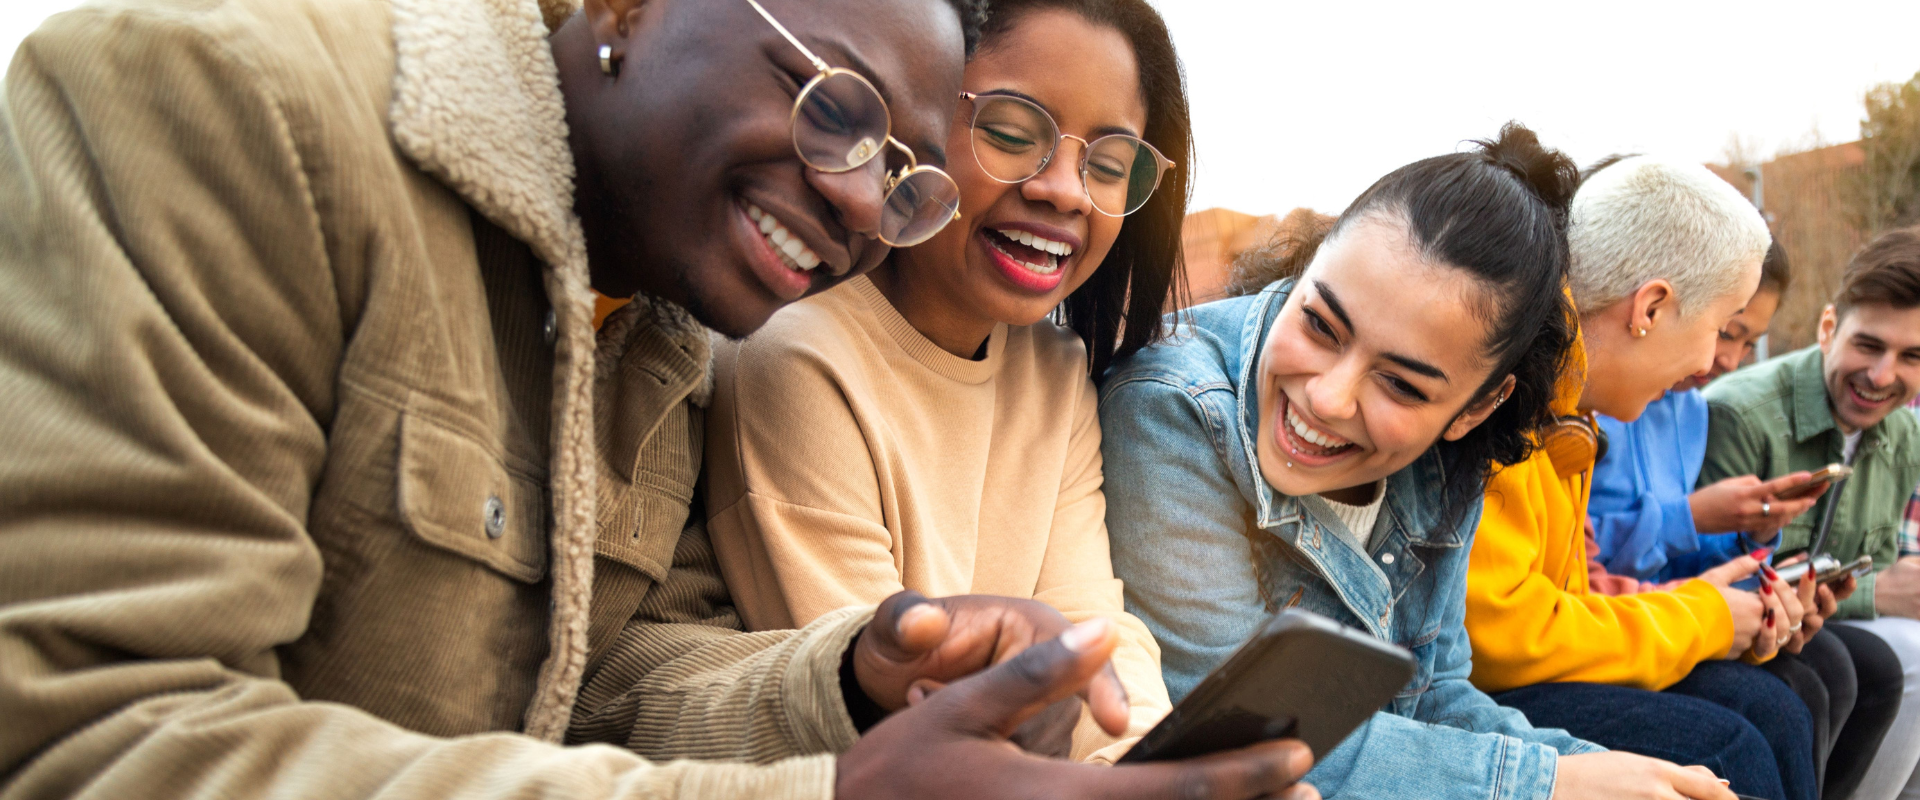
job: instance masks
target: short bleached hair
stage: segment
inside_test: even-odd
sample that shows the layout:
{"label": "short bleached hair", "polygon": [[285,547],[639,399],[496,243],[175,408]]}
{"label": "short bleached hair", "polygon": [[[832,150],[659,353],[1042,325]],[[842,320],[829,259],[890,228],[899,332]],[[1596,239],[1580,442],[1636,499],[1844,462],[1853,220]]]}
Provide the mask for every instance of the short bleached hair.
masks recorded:
{"label": "short bleached hair", "polygon": [[1760,264],[1772,240],[1762,215],[1739,191],[1700,164],[1635,155],[1610,164],[1587,177],[1572,201],[1569,234],[1571,256],[1570,281],[1576,304],[1582,315],[1596,312],[1624,299],[1649,280],[1664,278],[1674,285],[1680,313],[1743,288],[1744,268]]}

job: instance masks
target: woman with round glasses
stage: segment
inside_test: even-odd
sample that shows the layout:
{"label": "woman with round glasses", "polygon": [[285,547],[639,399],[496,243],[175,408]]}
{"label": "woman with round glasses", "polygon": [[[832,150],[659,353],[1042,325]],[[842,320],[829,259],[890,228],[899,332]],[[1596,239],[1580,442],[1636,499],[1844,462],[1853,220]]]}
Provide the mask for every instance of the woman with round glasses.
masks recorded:
{"label": "woman with round glasses", "polygon": [[897,250],[870,275],[790,307],[750,340],[717,348],[715,398],[708,415],[706,506],[713,543],[744,621],[754,630],[796,627],[845,604],[872,603],[905,587],[932,595],[973,592],[1036,598],[1077,620],[1105,616],[1118,624],[1124,642],[1113,661],[1130,700],[1131,718],[1079,721],[1079,703],[1062,704],[1029,731],[1061,755],[1112,761],[1169,708],[1151,635],[1124,608],[1108,553],[1096,402],[1090,376],[1161,335],[1161,313],[1180,284],[1180,232],[1187,192],[1186,161],[1191,133],[1179,64],[1163,22],[1144,0],[1007,0],[997,2],[977,56],[969,62],[946,148],[946,167],[958,189],[958,218],[916,248]]}

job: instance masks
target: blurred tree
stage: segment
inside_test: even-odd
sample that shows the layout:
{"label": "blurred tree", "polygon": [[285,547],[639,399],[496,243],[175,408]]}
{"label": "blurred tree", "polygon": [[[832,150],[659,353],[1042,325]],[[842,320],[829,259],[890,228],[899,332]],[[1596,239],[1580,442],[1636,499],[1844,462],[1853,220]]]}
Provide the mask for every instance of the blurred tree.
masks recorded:
{"label": "blurred tree", "polygon": [[1861,123],[1861,145],[1865,158],[1861,169],[1851,175],[1846,185],[1846,197],[1854,225],[1871,236],[1887,229],[1920,223],[1920,72],[1904,83],[1884,83],[1869,89],[1864,98],[1865,116]]}

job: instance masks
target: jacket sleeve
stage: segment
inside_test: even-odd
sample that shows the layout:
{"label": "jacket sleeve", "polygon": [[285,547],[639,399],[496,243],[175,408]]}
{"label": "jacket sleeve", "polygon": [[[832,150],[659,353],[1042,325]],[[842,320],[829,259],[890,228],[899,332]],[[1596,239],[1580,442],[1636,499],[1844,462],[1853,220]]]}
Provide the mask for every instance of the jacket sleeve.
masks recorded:
{"label": "jacket sleeve", "polygon": [[[1700,661],[1722,656],[1731,645],[1732,627],[1729,610],[1715,587],[1696,579],[1672,590],[1610,596],[1586,592],[1584,538],[1578,535],[1580,506],[1542,451],[1528,461],[1502,469],[1490,479],[1481,522],[1471,554],[1466,602],[1467,628],[1472,640],[1475,684],[1490,692],[1553,681],[1581,681],[1659,690],[1683,678]],[[1560,568],[1568,584],[1559,584],[1545,571],[1550,562]]]}
{"label": "jacket sleeve", "polygon": [[1073,759],[1113,763],[1164,716],[1171,706],[1160,671],[1160,649],[1142,621],[1124,610],[1122,583],[1114,575],[1105,520],[1106,502],[1102,487],[1101,428],[1092,381],[1083,381],[1075,406],[1068,458],[1034,597],[1049,604],[1076,623],[1100,615],[1115,621],[1122,642],[1113,654],[1113,665],[1130,698],[1130,720],[1126,731],[1118,738],[1108,735],[1087,717],[1075,729]]}
{"label": "jacket sleeve", "polygon": [[0,666],[0,789],[17,796],[107,798],[300,796],[312,798],[581,797],[827,797],[832,792],[833,759],[822,755],[765,766],[681,763],[661,766],[612,747],[561,748],[511,733],[440,739],[409,731],[346,705],[303,701],[280,679],[275,648],[303,631],[321,589],[321,554],[304,527],[310,496],[327,453],[326,421],[345,332],[345,289],[333,271],[289,125],[255,68],[181,23],[185,12],[163,17],[84,10],[56,18],[22,45],[9,71],[0,113],[0,404]]}
{"label": "jacket sleeve", "polygon": [[1253,523],[1229,472],[1208,442],[1207,413],[1182,387],[1154,379],[1123,375],[1104,386],[1100,402],[1107,525],[1111,542],[1113,570],[1124,583],[1126,609],[1144,622],[1160,646],[1167,690],[1174,699],[1183,697],[1256,630],[1269,614],[1260,596],[1244,531]]}
{"label": "jacket sleeve", "polygon": [[1649,415],[1631,424],[1603,417],[1598,422],[1613,445],[1592,471],[1594,484],[1588,511],[1598,549],[1594,555],[1610,574],[1650,580],[1661,574],[1673,556],[1695,552],[1698,545],[1688,495],[1691,485],[1663,485],[1662,477],[1682,466],[1678,464],[1652,464],[1650,474],[1644,466],[1648,445],[1638,437],[1659,437],[1661,430]]}
{"label": "jacket sleeve", "polygon": [[1591,515],[1596,539],[1601,545],[1600,557],[1609,573],[1647,579],[1661,575],[1673,557],[1694,552],[1699,546],[1693,523],[1690,504],[1686,496],[1669,497],[1649,492],[1641,495],[1625,508]]}

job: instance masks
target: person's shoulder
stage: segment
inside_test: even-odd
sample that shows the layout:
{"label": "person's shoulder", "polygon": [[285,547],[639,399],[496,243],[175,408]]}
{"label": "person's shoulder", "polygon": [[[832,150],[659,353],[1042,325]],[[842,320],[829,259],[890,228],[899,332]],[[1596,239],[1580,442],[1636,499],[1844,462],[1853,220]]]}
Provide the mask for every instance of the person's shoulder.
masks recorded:
{"label": "person's shoulder", "polygon": [[822,293],[805,298],[779,309],[754,333],[738,341],[742,357],[781,359],[803,354],[823,354],[831,356],[850,356],[868,340],[862,305],[863,299],[855,293],[850,285],[842,285]]}
{"label": "person's shoulder", "polygon": [[[36,45],[56,47],[87,42],[97,36],[138,37],[142,51],[166,58],[173,49],[210,43],[248,60],[273,60],[274,54],[301,49],[296,44],[347,37],[358,39],[369,29],[382,33],[371,41],[384,43],[393,11],[389,0],[99,0],[51,17],[30,37]],[[285,66],[299,67],[299,60],[289,57]]]}
{"label": "person's shoulder", "polygon": [[1168,334],[1159,341],[1116,361],[1099,381],[1103,391],[1134,381],[1154,381],[1196,390],[1223,388],[1230,389],[1245,355],[1241,351],[1248,315],[1259,307],[1260,294],[1216,300],[1170,314]]}
{"label": "person's shoulder", "polygon": [[1894,409],[1880,424],[1882,429],[1879,435],[1885,447],[1898,454],[1910,465],[1920,466],[1920,419],[1912,410],[1903,407]]}
{"label": "person's shoulder", "polygon": [[1719,378],[1700,391],[1701,398],[1712,409],[1740,414],[1750,413],[1764,407],[1790,404],[1792,400],[1793,377],[1809,357],[1818,358],[1817,346],[1810,347],[1742,368]]}
{"label": "person's shoulder", "polygon": [[842,286],[794,303],[777,311],[762,327],[747,337],[719,343],[714,348],[719,391],[755,395],[757,400],[774,401],[776,396],[827,391],[833,386],[861,383],[867,365],[878,360],[876,335],[863,324],[858,304],[862,300]]}

